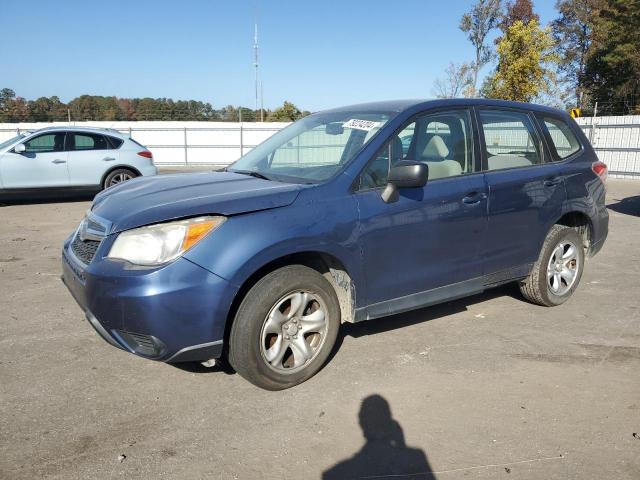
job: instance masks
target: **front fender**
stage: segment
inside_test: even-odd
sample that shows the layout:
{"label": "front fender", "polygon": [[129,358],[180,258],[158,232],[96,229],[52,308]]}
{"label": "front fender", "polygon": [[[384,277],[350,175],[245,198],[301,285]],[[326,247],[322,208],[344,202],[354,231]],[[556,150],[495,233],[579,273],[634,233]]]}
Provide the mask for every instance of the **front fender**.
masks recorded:
{"label": "front fender", "polygon": [[358,223],[357,206],[351,194],[322,197],[305,191],[291,206],[229,217],[223,225],[185,254],[186,258],[239,287],[256,271],[273,261],[288,255],[304,252],[318,252],[328,254],[341,261],[354,282],[361,278],[360,250],[358,243]]}

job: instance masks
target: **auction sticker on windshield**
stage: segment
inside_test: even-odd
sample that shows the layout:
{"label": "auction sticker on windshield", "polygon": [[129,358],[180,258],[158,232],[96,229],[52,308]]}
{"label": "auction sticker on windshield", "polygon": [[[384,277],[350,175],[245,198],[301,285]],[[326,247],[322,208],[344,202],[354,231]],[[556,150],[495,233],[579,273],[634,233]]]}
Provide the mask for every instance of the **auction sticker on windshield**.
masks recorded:
{"label": "auction sticker on windshield", "polygon": [[380,122],[371,121],[367,120],[355,119],[351,119],[343,124],[343,128],[348,128],[366,131],[370,131],[375,127],[379,126]]}

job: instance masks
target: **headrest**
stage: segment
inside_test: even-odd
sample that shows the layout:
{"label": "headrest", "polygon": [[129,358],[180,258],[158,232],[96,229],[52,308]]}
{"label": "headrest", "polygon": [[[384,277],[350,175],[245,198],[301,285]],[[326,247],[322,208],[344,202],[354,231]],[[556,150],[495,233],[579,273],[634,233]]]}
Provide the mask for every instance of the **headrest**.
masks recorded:
{"label": "headrest", "polygon": [[423,152],[423,157],[428,159],[432,159],[439,160],[446,159],[449,154],[449,150],[446,145],[443,139],[439,135],[434,135],[428,142]]}

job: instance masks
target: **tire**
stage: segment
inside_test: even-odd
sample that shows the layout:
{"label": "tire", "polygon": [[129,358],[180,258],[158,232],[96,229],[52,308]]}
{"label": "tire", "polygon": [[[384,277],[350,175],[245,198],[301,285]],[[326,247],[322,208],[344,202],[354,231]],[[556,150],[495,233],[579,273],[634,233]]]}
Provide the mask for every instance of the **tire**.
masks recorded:
{"label": "tire", "polygon": [[[520,290],[525,298],[533,303],[544,306],[557,306],[569,299],[579,284],[584,268],[585,256],[582,238],[574,228],[558,225],[554,225],[550,230],[543,244],[540,255],[529,276],[519,284]],[[576,250],[571,254],[571,248]]]}
{"label": "tire", "polygon": [[106,177],[102,185],[103,189],[105,189],[123,182],[134,178],[138,176],[135,172],[129,169],[123,168],[118,168],[109,173]]}
{"label": "tire", "polygon": [[[235,371],[256,386],[269,390],[280,390],[292,387],[307,380],[320,370],[330,354],[335,342],[340,324],[340,308],[335,292],[329,282],[317,271],[301,265],[292,265],[277,270],[268,274],[260,280],[247,292],[238,309],[230,331],[228,359]],[[324,326],[319,318],[324,317]]]}

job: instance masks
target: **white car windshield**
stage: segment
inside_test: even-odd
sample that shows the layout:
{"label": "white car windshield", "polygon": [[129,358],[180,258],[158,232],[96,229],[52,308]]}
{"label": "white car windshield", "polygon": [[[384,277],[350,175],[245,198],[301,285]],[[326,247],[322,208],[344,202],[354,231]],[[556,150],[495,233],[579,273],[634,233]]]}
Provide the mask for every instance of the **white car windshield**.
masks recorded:
{"label": "white car windshield", "polygon": [[266,178],[272,180],[296,183],[319,183],[334,176],[357,154],[392,117],[395,113],[383,112],[334,111],[314,114],[297,121],[271,137],[230,166],[225,170]]}

